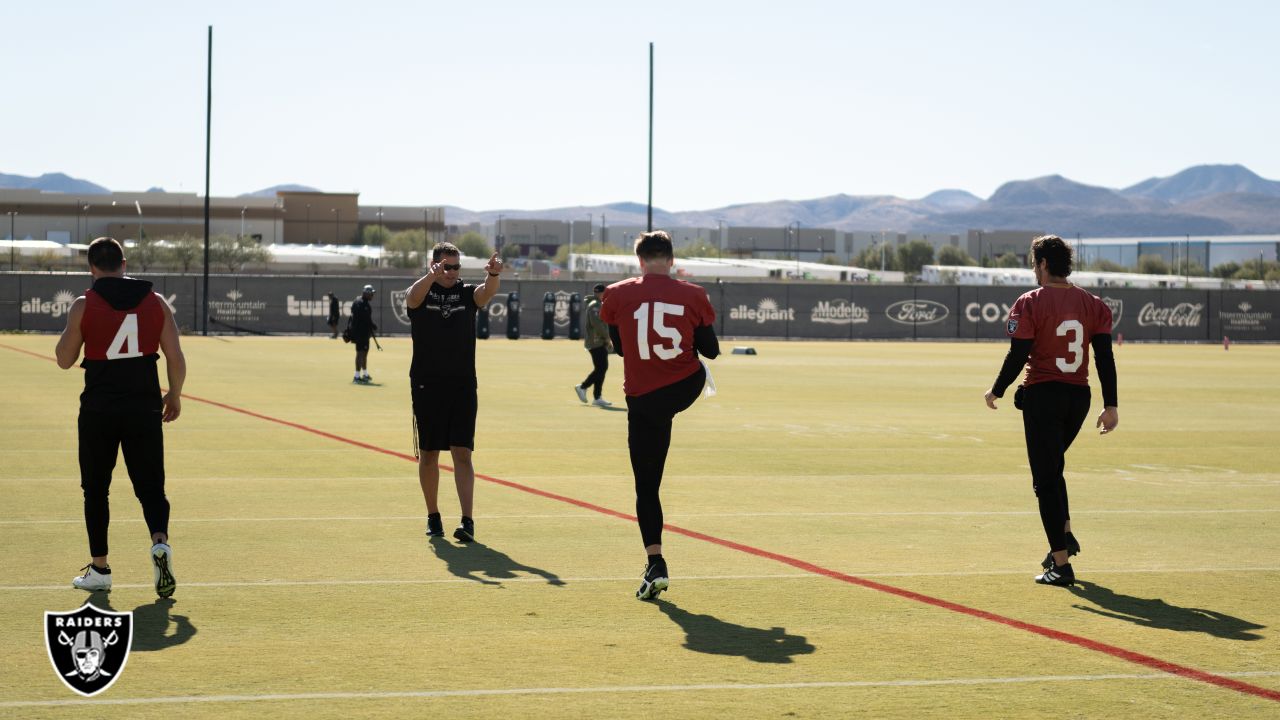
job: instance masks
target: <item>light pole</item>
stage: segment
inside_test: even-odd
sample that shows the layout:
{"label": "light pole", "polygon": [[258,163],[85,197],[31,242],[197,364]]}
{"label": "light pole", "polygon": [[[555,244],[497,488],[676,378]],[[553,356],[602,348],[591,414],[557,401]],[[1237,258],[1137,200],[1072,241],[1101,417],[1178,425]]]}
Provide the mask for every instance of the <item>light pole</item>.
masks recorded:
{"label": "light pole", "polygon": [[800,267],[800,223],[798,220],[788,225],[794,225],[793,248],[795,255],[796,268],[795,277],[799,278],[801,274]]}
{"label": "light pole", "polygon": [[593,213],[590,212],[586,213],[588,219],[588,253],[592,252],[592,245],[594,237],[593,217]]}
{"label": "light pole", "polygon": [[8,211],[7,213],[10,218],[10,246],[11,250],[10,265],[10,271],[14,270],[16,261],[15,259],[16,237],[14,228],[17,211]]}
{"label": "light pole", "polygon": [[495,229],[495,251],[501,252],[502,248],[505,243],[505,240],[502,234],[502,226],[503,214],[498,213]]}
{"label": "light pole", "polygon": [[243,241],[245,234],[245,218],[247,207],[242,207],[240,212],[241,218],[240,239]]}
{"label": "light pole", "polygon": [[140,201],[134,201],[138,216],[138,234],[137,243],[141,243],[143,239],[143,216],[140,204]]}
{"label": "light pole", "polygon": [[571,281],[574,277],[573,262],[573,224],[572,220],[568,224],[568,247],[567,264],[569,271],[569,277]]}
{"label": "light pole", "polygon": [[719,257],[722,258],[726,248],[726,239],[724,233],[724,223],[723,219],[717,218],[716,220],[718,229],[719,251]]}

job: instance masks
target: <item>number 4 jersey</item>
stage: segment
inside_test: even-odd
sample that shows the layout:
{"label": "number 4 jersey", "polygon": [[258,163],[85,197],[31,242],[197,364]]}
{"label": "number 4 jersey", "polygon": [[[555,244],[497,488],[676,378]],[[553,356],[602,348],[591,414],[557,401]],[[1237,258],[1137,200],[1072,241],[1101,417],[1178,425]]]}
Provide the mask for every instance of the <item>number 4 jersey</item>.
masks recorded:
{"label": "number 4 jersey", "polygon": [[697,285],[661,274],[651,273],[638,278],[632,278],[610,285],[605,291],[600,312],[603,322],[618,327],[624,361],[624,393],[629,396],[639,396],[687,378],[699,369],[700,362],[693,349],[695,329],[714,324],[715,312],[704,289]]}
{"label": "number 4 jersey", "polygon": [[1041,287],[1021,295],[1010,310],[1006,329],[1011,338],[1033,340],[1025,383],[1029,385],[1045,382],[1062,382],[1079,385],[1088,385],[1089,343],[1095,335],[1112,333],[1112,312],[1101,299],[1085,290],[1073,285],[1068,287]]}
{"label": "number 4 jersey", "polygon": [[152,283],[127,277],[104,277],[96,280],[92,288],[85,293],[85,306],[80,328],[84,343],[85,388],[81,396],[81,410],[99,412],[161,411],[163,406],[157,371],[158,352],[165,319],[160,297],[152,291]]}

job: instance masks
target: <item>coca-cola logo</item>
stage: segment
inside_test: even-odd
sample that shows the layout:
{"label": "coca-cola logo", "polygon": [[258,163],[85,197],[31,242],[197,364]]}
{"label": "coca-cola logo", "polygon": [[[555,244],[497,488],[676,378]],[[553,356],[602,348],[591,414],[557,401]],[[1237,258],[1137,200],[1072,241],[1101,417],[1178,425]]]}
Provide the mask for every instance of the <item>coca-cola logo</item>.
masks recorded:
{"label": "coca-cola logo", "polygon": [[1201,323],[1203,304],[1182,302],[1170,307],[1161,307],[1149,302],[1143,306],[1139,313],[1137,320],[1139,326],[1146,327],[1150,326],[1163,327],[1198,327]]}
{"label": "coca-cola logo", "polygon": [[904,300],[893,303],[886,307],[885,314],[892,321],[904,324],[930,324],[940,322],[950,314],[947,306],[939,302],[928,300]]}

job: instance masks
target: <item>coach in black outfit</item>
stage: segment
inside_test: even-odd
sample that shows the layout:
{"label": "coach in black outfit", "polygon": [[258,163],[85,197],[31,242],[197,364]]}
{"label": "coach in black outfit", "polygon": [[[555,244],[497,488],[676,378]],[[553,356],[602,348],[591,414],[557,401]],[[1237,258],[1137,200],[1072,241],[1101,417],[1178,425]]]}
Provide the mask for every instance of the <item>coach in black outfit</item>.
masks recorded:
{"label": "coach in black outfit", "polygon": [[367,369],[367,362],[370,339],[378,328],[372,319],[372,308],[370,302],[375,293],[374,286],[366,284],[363,289],[362,295],[352,303],[351,314],[349,320],[348,329],[356,350],[354,383],[368,383],[372,381]]}
{"label": "coach in black outfit", "polygon": [[412,405],[416,428],[420,483],[428,511],[427,535],[443,536],[443,527],[438,505],[439,453],[450,450],[462,517],[453,537],[464,542],[474,541],[473,496],[475,475],[471,457],[474,447],[475,422],[478,409],[475,361],[477,308],[484,308],[498,291],[502,261],[495,252],[485,266],[486,280],[479,286],[460,282],[460,249],[449,243],[438,243],[433,249],[429,272],[409,287],[405,301],[411,328],[413,352],[410,371]]}

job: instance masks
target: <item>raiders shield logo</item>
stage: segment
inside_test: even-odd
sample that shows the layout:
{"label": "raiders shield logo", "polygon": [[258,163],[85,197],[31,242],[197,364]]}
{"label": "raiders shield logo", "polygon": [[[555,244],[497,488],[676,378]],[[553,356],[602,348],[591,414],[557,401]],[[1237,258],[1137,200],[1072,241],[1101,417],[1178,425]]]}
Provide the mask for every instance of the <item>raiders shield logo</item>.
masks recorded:
{"label": "raiders shield logo", "polygon": [[569,308],[571,293],[561,290],[555,293],[555,304],[553,322],[558,327],[565,327],[570,323]]}
{"label": "raiders shield logo", "polygon": [[406,326],[412,325],[407,313],[407,308],[405,304],[408,290],[396,290],[390,293],[393,312],[397,320],[402,324]]}
{"label": "raiders shield logo", "polygon": [[1106,306],[1111,310],[1112,316],[1112,323],[1113,327],[1119,324],[1122,316],[1123,304],[1122,300],[1109,297],[1102,297],[1101,299]]}
{"label": "raiders shield logo", "polygon": [[1014,335],[1018,327],[1018,319],[1014,318],[1010,318],[1007,322],[1007,331],[1009,335]]}
{"label": "raiders shield logo", "polygon": [[57,675],[68,688],[81,695],[91,697],[108,689],[119,677],[124,668],[131,648],[133,628],[133,613],[104,611],[87,602],[80,609],[69,612],[45,612],[45,638],[50,660]]}

